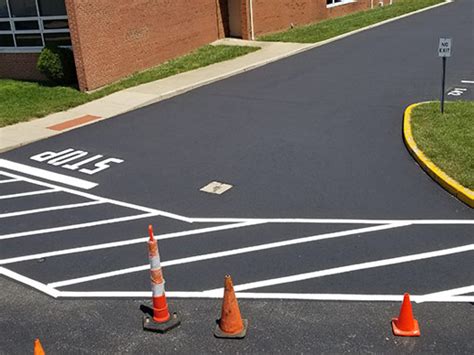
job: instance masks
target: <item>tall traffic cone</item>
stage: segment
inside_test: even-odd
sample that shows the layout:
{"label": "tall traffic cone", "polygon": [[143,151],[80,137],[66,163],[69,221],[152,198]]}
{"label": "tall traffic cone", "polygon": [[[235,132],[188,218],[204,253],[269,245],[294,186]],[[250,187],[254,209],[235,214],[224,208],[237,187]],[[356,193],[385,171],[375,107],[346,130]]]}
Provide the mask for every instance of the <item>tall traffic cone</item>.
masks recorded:
{"label": "tall traffic cone", "polygon": [[219,338],[234,338],[238,339],[243,338],[246,336],[248,325],[247,319],[242,319],[237,300],[234,292],[232,280],[230,276],[226,274],[225,278],[224,295],[221,314],[221,318],[217,321],[218,323],[214,333],[215,336]]}
{"label": "tall traffic cone", "polygon": [[412,307],[409,294],[405,293],[400,313],[398,318],[393,318],[391,323],[392,327],[393,333],[398,336],[405,336],[416,337],[420,336],[420,331],[419,327],[418,322],[413,316]]}
{"label": "tall traffic cone", "polygon": [[179,325],[180,321],[176,313],[170,314],[167,303],[165,293],[165,281],[163,277],[161,267],[157,241],[154,238],[153,229],[151,225],[149,225],[149,238],[148,245],[150,268],[153,303],[153,316],[146,314],[143,319],[143,329],[163,333]]}
{"label": "tall traffic cone", "polygon": [[35,339],[34,344],[34,355],[45,355],[45,352],[43,348],[39,339]]}

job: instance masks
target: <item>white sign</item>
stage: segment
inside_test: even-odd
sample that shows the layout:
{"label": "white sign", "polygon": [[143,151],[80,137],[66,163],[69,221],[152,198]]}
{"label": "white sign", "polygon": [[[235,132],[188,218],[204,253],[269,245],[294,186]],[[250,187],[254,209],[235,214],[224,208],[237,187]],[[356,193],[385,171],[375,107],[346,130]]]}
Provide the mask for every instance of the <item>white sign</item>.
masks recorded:
{"label": "white sign", "polygon": [[451,38],[440,38],[439,46],[438,51],[439,57],[451,57],[451,47],[452,42]]}
{"label": "white sign", "polygon": [[[30,157],[30,159],[40,162],[46,162],[51,165],[56,166],[60,166],[63,168],[71,170],[77,170],[82,167],[79,171],[86,174],[91,175],[95,174],[103,170],[110,168],[111,163],[119,164],[125,160],[113,158],[100,159],[105,157],[99,154],[87,157],[85,156],[91,155],[87,152],[73,149],[74,148],[70,148],[59,152],[48,151]],[[86,158],[84,160],[76,161],[82,158]]]}

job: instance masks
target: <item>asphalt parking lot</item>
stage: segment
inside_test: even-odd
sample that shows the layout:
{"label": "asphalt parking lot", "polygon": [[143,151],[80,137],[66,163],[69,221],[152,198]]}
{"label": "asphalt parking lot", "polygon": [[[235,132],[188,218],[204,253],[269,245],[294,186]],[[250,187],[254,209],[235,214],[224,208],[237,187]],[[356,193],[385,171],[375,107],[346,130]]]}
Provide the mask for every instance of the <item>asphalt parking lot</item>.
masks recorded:
{"label": "asphalt parking lot", "polygon": [[[147,225],[153,224],[159,242],[168,295],[189,321],[173,333],[162,351],[235,351],[356,352],[419,351],[472,353],[474,274],[474,212],[433,182],[413,160],[403,145],[401,126],[404,109],[413,102],[438,99],[441,63],[435,52],[439,36],[453,36],[456,50],[448,63],[448,99],[470,98],[474,85],[473,54],[473,2],[460,0],[454,3],[394,22],[158,103],[39,142],[0,155],[0,271],[7,278],[2,281],[2,327],[12,329],[16,313],[24,323],[30,308],[32,326],[10,331],[4,346],[6,353],[20,353],[30,345],[25,339],[39,333],[54,352],[148,352],[154,341],[151,335],[140,335],[140,322],[121,324],[119,318],[133,320],[139,304],[150,296],[146,240]],[[207,321],[217,315],[224,274],[231,274],[244,310],[255,322],[249,339],[229,346],[208,339],[200,320]],[[427,333],[425,340],[394,340],[386,323],[395,315],[402,293],[411,292]],[[199,191],[212,180],[231,184],[232,188],[220,195]],[[133,335],[135,340],[106,347],[99,340]],[[63,326],[73,330],[80,341],[73,345]],[[73,306],[72,318],[58,314]],[[23,306],[14,300],[23,296]]]}

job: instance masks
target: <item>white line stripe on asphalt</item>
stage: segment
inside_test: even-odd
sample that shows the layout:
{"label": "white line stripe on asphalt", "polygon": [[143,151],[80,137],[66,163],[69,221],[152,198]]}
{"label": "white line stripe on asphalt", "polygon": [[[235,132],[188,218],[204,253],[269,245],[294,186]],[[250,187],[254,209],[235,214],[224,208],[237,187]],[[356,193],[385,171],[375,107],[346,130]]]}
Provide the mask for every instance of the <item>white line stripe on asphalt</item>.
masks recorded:
{"label": "white line stripe on asphalt", "polygon": [[[230,256],[259,251],[287,246],[335,238],[384,230],[405,226],[400,224],[387,225],[363,228],[339,232],[336,232],[313,236],[265,244],[224,251],[194,256],[162,262],[161,264],[163,268],[166,267],[201,261]],[[127,274],[142,271],[149,269],[149,264],[118,270],[98,274],[72,279],[60,281],[48,284],[48,286],[57,288],[75,284]]]}
{"label": "white line stripe on asphalt", "polygon": [[421,299],[418,301],[419,303],[424,302],[430,301],[432,299],[436,299],[440,297],[448,297],[464,295],[465,294],[474,292],[474,285],[469,285],[471,286],[467,286],[448,290],[433,293],[427,294]]}
{"label": "white line stripe on asphalt", "polygon": [[9,183],[21,181],[18,179],[6,179],[4,180],[0,180],[0,184],[4,184]]}
{"label": "white line stripe on asphalt", "polygon": [[105,201],[93,201],[91,202],[80,203],[74,204],[63,205],[57,206],[53,206],[44,208],[28,210],[13,212],[2,214],[0,214],[0,219],[25,215],[39,213],[54,211],[68,209],[84,207],[105,203]]}
{"label": "white line stripe on asphalt", "polygon": [[103,220],[78,224],[57,227],[38,230],[17,233],[13,233],[4,235],[0,235],[0,240],[4,240],[9,239],[29,236],[63,231],[70,230],[92,227],[100,225],[110,224],[133,220],[146,218],[160,215],[157,213],[147,213],[143,214]]}
{"label": "white line stripe on asphalt", "polygon": [[183,221],[189,223],[193,223],[189,218],[175,214],[155,209],[133,204],[111,199],[109,198],[105,198],[94,195],[80,191],[75,190],[54,185],[36,180],[29,178],[24,177],[14,174],[2,171],[1,173],[6,176],[19,179],[36,185],[58,189],[63,192],[68,193],[79,196],[89,199],[94,200],[99,200],[103,201],[120,206],[141,211],[146,212],[152,213],[156,213],[162,216],[174,219]]}
{"label": "white line stripe on asphalt", "polygon": [[0,274],[27,285],[40,291],[43,292],[52,297],[57,298],[60,292],[44,284],[32,279],[25,276],[19,274],[3,267],[0,267]]}
{"label": "white line stripe on asphalt", "polygon": [[[0,265],[4,265],[14,263],[51,257],[84,252],[88,252],[92,251],[125,246],[148,242],[149,236],[140,238],[116,242],[106,243],[88,246],[49,252],[40,253],[36,254],[16,257],[0,260]],[[208,233],[250,226],[260,224],[255,222],[247,222],[243,223],[239,223],[220,226],[189,230],[187,231],[164,234],[154,236],[158,240],[162,240],[188,236]]]}
{"label": "white line stripe on asphalt", "polygon": [[[387,302],[401,302],[403,299],[403,295],[378,295],[356,294],[308,294],[286,293],[255,293],[235,292],[238,299],[268,299],[291,300],[338,301],[344,301]],[[153,297],[150,291],[115,291],[110,292],[92,291],[59,291],[58,298],[124,298],[147,299]],[[172,291],[166,293],[167,298],[207,299],[218,299],[222,298],[223,294],[215,293],[214,294],[198,292]],[[474,302],[474,296],[441,296],[437,298],[428,300],[427,302],[465,302],[470,303]],[[410,298],[413,302],[417,302],[425,296],[421,295],[411,295]]]}
{"label": "white line stripe on asphalt", "polygon": [[474,81],[468,80],[461,80],[461,83],[468,84],[474,84]]}
{"label": "white line stripe on asphalt", "polygon": [[59,190],[54,188],[53,189],[41,190],[34,191],[30,192],[21,193],[6,195],[0,196],[0,200],[6,199],[10,199],[22,197],[29,196],[44,194],[50,193],[59,192]]}
{"label": "white line stripe on asphalt", "polygon": [[[474,250],[474,244],[471,244],[463,246],[416,254],[362,263],[327,269],[306,273],[276,278],[234,286],[235,291],[241,291],[264,287],[296,282],[327,276],[380,267],[427,259],[460,253],[472,251]],[[222,288],[205,291],[206,292],[222,292]]]}
{"label": "white line stripe on asphalt", "polygon": [[0,159],[0,167],[29,175],[48,180],[64,184],[78,188],[87,189],[91,189],[99,185],[98,184],[81,179],[76,178],[52,172],[46,170],[33,167],[23,164],[17,163],[3,159]]}
{"label": "white line stripe on asphalt", "polygon": [[474,224],[474,219],[441,219],[437,220],[429,219],[401,219],[397,220],[373,219],[329,219],[293,218],[193,218],[189,218],[195,223],[233,223],[249,221],[256,221],[268,223],[306,223],[313,224],[311,223],[320,224],[371,224],[376,225],[385,224],[404,223],[420,225],[438,225],[442,224],[449,225],[455,224],[466,225],[470,225]]}

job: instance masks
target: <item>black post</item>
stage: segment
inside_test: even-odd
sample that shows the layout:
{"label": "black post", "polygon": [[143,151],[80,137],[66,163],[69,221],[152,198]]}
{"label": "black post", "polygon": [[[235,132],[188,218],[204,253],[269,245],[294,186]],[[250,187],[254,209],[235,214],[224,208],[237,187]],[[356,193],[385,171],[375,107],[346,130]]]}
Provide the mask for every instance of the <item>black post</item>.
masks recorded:
{"label": "black post", "polygon": [[444,109],[445,91],[445,86],[446,68],[446,57],[442,57],[443,68],[442,73],[442,83],[441,102],[441,113],[444,114]]}

